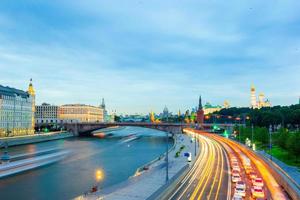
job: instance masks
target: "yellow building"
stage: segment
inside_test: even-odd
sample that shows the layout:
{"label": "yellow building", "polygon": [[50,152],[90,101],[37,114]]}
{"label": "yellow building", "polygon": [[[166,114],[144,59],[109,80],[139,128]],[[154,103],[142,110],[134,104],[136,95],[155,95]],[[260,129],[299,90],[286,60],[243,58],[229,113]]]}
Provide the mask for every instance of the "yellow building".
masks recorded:
{"label": "yellow building", "polygon": [[88,105],[78,104],[66,104],[68,105],[63,105],[58,108],[58,117],[61,121],[69,123],[84,122],[103,122],[104,120],[104,111],[102,108]]}
{"label": "yellow building", "polygon": [[28,90],[27,92],[17,89],[8,87],[0,86],[0,137],[10,137],[17,136],[34,134],[34,125],[35,125],[34,121],[35,99],[35,94],[34,89],[32,83],[31,79]]}

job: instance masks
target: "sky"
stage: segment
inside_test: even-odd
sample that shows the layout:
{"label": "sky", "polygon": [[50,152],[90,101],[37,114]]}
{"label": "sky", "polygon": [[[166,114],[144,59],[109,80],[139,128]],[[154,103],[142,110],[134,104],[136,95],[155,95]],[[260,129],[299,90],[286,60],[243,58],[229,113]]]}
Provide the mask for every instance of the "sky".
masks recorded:
{"label": "sky", "polygon": [[174,112],[197,106],[199,95],[202,95],[203,103],[208,102],[222,105],[225,99],[233,106],[250,106],[250,85],[254,84],[258,93],[263,92],[273,105],[284,105],[297,104],[300,93],[300,0],[271,0],[267,1],[255,0],[244,1],[234,0],[221,1],[213,0],[109,0],[1,0],[0,7],[0,84],[26,90],[31,77],[36,91],[36,99],[38,104],[45,102],[58,105],[72,103],[81,103],[93,105],[99,105],[104,97],[109,111],[115,110],[119,113],[138,113],[161,112],[165,105]]}

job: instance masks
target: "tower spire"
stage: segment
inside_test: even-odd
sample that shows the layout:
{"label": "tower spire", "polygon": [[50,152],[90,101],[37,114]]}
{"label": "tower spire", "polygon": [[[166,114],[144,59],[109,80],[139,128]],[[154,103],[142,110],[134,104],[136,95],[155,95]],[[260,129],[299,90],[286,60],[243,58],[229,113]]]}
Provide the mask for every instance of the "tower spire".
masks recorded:
{"label": "tower spire", "polygon": [[32,79],[31,77],[28,89],[28,93],[32,96],[35,96],[35,91],[33,87],[32,80]]}
{"label": "tower spire", "polygon": [[198,108],[199,110],[203,108],[202,103],[201,94],[199,98],[199,103]]}

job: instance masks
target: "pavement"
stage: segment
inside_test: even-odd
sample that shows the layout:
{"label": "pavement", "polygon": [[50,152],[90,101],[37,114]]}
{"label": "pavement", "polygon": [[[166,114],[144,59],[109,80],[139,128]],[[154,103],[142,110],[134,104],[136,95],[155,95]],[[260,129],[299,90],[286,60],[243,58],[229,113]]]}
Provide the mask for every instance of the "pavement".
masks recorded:
{"label": "pavement", "polygon": [[[85,196],[85,195],[75,198],[78,199],[84,199],[88,200],[93,199],[118,200],[120,199],[125,200],[140,200],[149,198],[153,194],[166,184],[166,163],[164,158],[152,163],[149,169],[141,173],[137,176],[132,177],[127,181],[107,189],[94,193]],[[181,134],[176,136],[176,144],[174,148],[169,152],[169,180],[176,176],[188,163],[187,158],[182,155],[186,152],[191,152],[193,161],[195,160],[194,154],[195,150],[195,142],[192,143],[190,137],[186,135]],[[182,151],[180,156],[176,158],[175,155],[184,144],[185,147]]]}

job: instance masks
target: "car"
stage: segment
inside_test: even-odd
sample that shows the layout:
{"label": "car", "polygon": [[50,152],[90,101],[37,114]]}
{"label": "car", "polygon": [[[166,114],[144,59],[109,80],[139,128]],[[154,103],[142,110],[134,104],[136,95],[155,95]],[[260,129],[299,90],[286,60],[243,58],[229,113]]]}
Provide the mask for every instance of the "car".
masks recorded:
{"label": "car", "polygon": [[236,188],[241,188],[246,189],[246,185],[244,181],[239,181],[237,182],[236,183]]}
{"label": "car", "polygon": [[243,200],[243,197],[242,196],[238,194],[234,194],[233,198],[231,199],[234,200]]}
{"label": "car", "polygon": [[265,198],[265,194],[263,188],[258,186],[253,186],[255,187],[251,188],[251,194],[252,198],[256,199],[259,198]]}
{"label": "car", "polygon": [[262,187],[264,186],[263,180],[264,179],[260,178],[256,177],[258,178],[252,179],[252,182],[253,186],[257,186]]}
{"label": "car", "polygon": [[240,172],[237,170],[232,170],[232,175],[234,176],[235,175],[239,175]]}
{"label": "car", "polygon": [[247,196],[246,195],[246,191],[245,188],[235,188],[235,192],[234,193],[239,195],[243,197]]}
{"label": "car", "polygon": [[241,167],[235,166],[231,169],[237,171],[241,172],[239,171],[241,171],[240,168]]}
{"label": "car", "polygon": [[231,162],[231,165],[234,166],[239,166],[238,162]]}
{"label": "car", "polygon": [[257,174],[253,171],[249,173],[249,176],[251,179],[255,179],[257,176]]}
{"label": "car", "polygon": [[252,171],[253,173],[253,170],[251,166],[247,166],[249,167],[245,167],[245,171],[248,176]]}
{"label": "car", "polygon": [[233,157],[229,160],[231,160],[231,162],[238,162],[237,158],[235,157]]}
{"label": "car", "polygon": [[232,178],[232,182],[237,183],[235,182],[241,181],[241,179],[240,175],[233,175]]}
{"label": "car", "polygon": [[188,152],[189,156],[187,157],[187,161],[190,162],[192,161],[192,156],[191,152]]}

